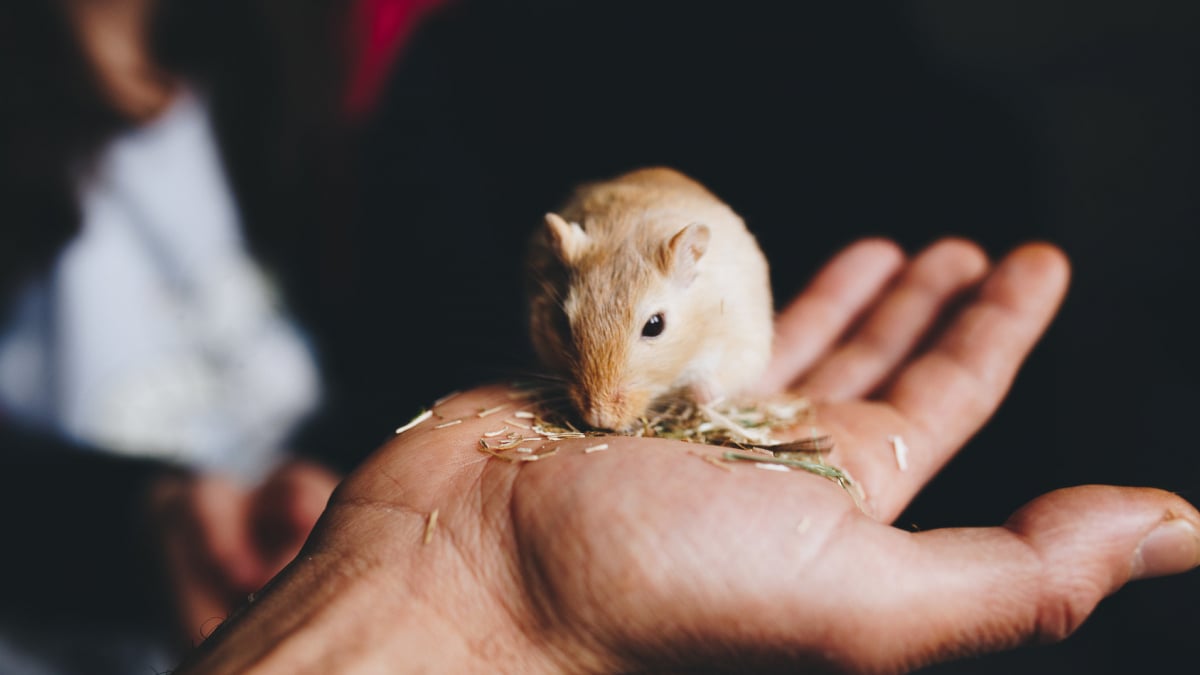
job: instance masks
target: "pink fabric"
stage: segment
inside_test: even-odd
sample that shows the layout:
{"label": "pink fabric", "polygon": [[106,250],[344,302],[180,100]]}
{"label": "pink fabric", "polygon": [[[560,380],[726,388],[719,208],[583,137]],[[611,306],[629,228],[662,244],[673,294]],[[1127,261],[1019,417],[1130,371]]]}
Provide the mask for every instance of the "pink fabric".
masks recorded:
{"label": "pink fabric", "polygon": [[359,0],[351,26],[352,69],[345,102],[346,113],[353,120],[360,120],[371,112],[401,48],[425,14],[448,0]]}

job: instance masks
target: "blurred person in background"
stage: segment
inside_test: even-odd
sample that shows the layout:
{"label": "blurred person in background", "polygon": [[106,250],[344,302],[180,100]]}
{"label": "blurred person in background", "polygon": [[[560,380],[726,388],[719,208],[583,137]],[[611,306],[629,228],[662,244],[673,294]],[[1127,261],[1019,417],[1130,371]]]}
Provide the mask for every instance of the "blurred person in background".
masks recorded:
{"label": "blurred person in background", "polygon": [[336,122],[345,19],[339,3],[239,3],[65,0],[58,2],[6,3],[0,9],[0,149],[0,201],[4,206],[0,251],[0,509],[8,549],[0,582],[0,672],[116,672],[171,662],[173,648],[188,646],[295,554],[337,481],[336,460],[307,453],[301,430],[325,399],[314,347],[286,301],[275,239],[308,236],[324,213],[317,169]]}

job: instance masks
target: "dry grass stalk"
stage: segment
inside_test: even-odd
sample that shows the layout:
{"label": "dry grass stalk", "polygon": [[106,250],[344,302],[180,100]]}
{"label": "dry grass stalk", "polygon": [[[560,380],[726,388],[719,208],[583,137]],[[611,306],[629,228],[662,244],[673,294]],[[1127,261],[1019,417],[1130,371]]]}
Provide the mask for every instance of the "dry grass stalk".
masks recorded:
{"label": "dry grass stalk", "polygon": [[733,469],[727,462],[723,461],[719,458],[711,455],[696,455],[699,456],[705,461],[725,471],[732,473]]}
{"label": "dry grass stalk", "polygon": [[758,469],[770,470],[780,472],[791,472],[790,468],[786,466],[766,463],[755,463],[754,466]]}
{"label": "dry grass stalk", "polygon": [[[543,404],[537,412],[517,411],[512,416],[531,421],[528,425],[507,418],[505,424],[532,432],[533,436],[510,432],[500,442],[489,443],[488,439],[500,436],[504,430],[486,433],[479,441],[480,451],[509,462],[535,461],[557,453],[557,445],[550,452],[538,452],[523,445],[527,443],[616,436],[652,437],[731,448],[720,457],[701,455],[704,460],[726,471],[733,471],[731,463],[752,461],[774,471],[799,469],[825,477],[836,482],[859,500],[857,489],[844,471],[825,462],[821,456],[834,449],[833,439],[812,429],[808,437],[775,440],[774,434],[783,430],[792,435],[799,425],[812,424],[813,411],[807,399],[791,397],[746,402],[699,405],[685,398],[671,398],[658,403],[633,429],[623,432],[579,428],[572,423],[571,409]],[[548,387],[534,388],[524,386],[521,391],[531,403],[567,400],[561,392]],[[607,442],[584,448],[585,455],[608,448]],[[497,412],[505,405],[479,412],[480,417]]]}

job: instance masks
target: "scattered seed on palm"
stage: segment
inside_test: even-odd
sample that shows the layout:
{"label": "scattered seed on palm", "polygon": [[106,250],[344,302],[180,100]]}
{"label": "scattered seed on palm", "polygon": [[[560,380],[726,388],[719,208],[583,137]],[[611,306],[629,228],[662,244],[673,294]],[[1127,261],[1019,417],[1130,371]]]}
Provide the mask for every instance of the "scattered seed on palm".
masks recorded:
{"label": "scattered seed on palm", "polygon": [[908,467],[908,455],[909,449],[902,437],[898,435],[889,435],[888,439],[892,446],[897,466],[900,471],[906,471]]}
{"label": "scattered seed on palm", "polygon": [[[654,407],[631,429],[621,432],[577,427],[572,421],[570,409],[561,404],[556,408],[549,401],[566,401],[560,391],[544,386],[523,388],[508,395],[509,400],[522,399],[539,407],[514,411],[503,421],[504,427],[483,433],[479,441],[480,452],[511,463],[536,461],[557,453],[557,446],[549,452],[540,452],[537,443],[619,436],[657,438],[729,448],[721,457],[693,453],[724,471],[733,472],[732,463],[753,462],[768,470],[781,471],[799,469],[822,476],[836,482],[858,500],[857,487],[843,470],[824,461],[822,457],[835,449],[832,435],[820,433],[814,425],[807,437],[776,440],[775,433],[783,431],[794,435],[797,426],[813,424],[813,409],[804,398],[776,398],[747,403],[723,403],[700,405],[685,398],[666,399]],[[907,466],[907,449],[899,437],[889,437],[902,471]],[[479,409],[475,416],[483,418],[509,408],[506,403],[493,407]],[[582,448],[585,455],[608,449],[609,444],[602,442]],[[399,431],[417,425],[430,415],[426,411]],[[466,420],[454,420],[437,425],[442,428]]]}
{"label": "scattered seed on palm", "polygon": [[433,414],[432,410],[424,410],[405,424],[397,428],[394,432],[398,435],[418,425],[422,422],[430,418]]}
{"label": "scattered seed on palm", "polygon": [[430,514],[427,521],[424,534],[423,541],[424,544],[428,544],[432,538],[436,527],[439,511],[438,509],[434,509]]}

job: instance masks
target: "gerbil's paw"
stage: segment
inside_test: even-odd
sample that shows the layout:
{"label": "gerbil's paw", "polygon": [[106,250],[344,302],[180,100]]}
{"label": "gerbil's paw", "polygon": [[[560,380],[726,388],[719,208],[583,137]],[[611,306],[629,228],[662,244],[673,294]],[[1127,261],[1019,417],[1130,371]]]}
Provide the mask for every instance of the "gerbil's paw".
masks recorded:
{"label": "gerbil's paw", "polygon": [[719,385],[713,380],[709,379],[695,381],[689,386],[688,391],[690,398],[698,404],[703,405],[714,405],[720,403],[725,397],[725,393],[724,388]]}

